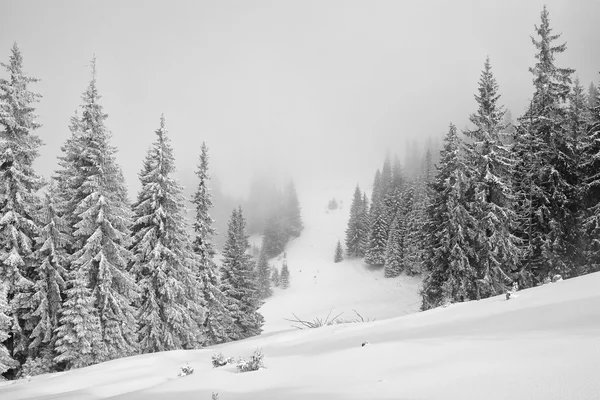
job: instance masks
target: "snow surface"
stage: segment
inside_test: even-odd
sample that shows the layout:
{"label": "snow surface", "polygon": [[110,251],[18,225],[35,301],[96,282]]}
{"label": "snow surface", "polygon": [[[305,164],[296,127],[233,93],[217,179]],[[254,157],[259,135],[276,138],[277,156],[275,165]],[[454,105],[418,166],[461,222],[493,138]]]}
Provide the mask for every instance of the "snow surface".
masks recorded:
{"label": "snow surface", "polygon": [[[212,392],[219,393],[219,400],[254,399],[268,400],[317,399],[459,399],[600,400],[600,273],[520,291],[517,298],[506,300],[504,295],[480,301],[453,305],[421,313],[405,314],[415,309],[417,280],[404,278],[383,281],[380,272],[366,269],[357,260],[332,263],[335,242],[341,238],[350,203],[345,196],[342,210],[326,213],[326,206],[331,194],[301,198],[306,228],[302,236],[290,245],[288,255],[292,286],[284,291],[278,290],[262,309],[267,319],[264,335],[254,338],[195,351],[175,351],[131,357],[63,373],[51,374],[0,384],[0,399],[145,399],[210,400]],[[377,321],[330,326],[308,330],[290,330],[286,321],[293,311],[301,318],[324,317],[332,307],[350,318],[352,308]],[[216,351],[228,356],[248,358],[258,347],[264,352],[266,369],[238,374],[234,365],[213,369],[210,358]],[[176,376],[187,362],[195,373],[185,377]],[[362,347],[363,341],[369,341],[371,345]]]}

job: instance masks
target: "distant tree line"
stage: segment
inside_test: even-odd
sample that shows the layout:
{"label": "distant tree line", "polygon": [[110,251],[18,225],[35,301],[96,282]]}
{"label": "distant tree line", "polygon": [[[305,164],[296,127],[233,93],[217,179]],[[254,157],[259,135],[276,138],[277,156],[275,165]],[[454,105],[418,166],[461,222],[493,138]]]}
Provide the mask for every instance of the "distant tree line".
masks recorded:
{"label": "distant tree line", "polygon": [[425,153],[420,172],[406,175],[399,162],[390,163],[389,157],[375,176],[370,204],[365,193],[356,187],[350,213],[345,242],[347,255],[363,258],[369,264],[382,267],[389,278],[403,273],[423,275],[422,306],[425,310],[445,304],[485,298],[502,293],[516,283],[523,288],[538,285],[556,273],[568,278],[600,270],[600,98],[597,87],[592,83],[586,93],[572,69],[556,65],[556,57],[567,49],[550,27],[548,10],[544,7],[533,41],[536,63],[529,70],[533,76],[534,90],[528,107],[515,123],[500,102],[500,89],[492,70],[490,59],[486,59],[475,97],[477,108],[470,116],[471,127],[460,133],[451,123],[434,169],[430,150]]}

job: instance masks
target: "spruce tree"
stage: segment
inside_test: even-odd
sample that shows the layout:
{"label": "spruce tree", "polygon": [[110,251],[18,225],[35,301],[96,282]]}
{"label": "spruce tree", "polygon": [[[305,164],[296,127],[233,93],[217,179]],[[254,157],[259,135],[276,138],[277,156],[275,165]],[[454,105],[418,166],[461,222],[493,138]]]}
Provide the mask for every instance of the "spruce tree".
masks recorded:
{"label": "spruce tree", "polygon": [[79,268],[70,271],[66,294],[68,298],[61,309],[59,325],[56,331],[57,338],[55,346],[56,356],[53,361],[67,369],[86,367],[101,361],[105,359],[104,347],[102,341],[101,323],[98,317],[98,312],[94,304],[95,300],[91,292],[87,287],[89,279],[85,270]]}
{"label": "spruce tree", "polygon": [[10,317],[13,321],[10,352],[12,356],[18,355],[22,358],[26,356],[30,334],[34,321],[27,320],[31,310],[31,293],[34,279],[33,262],[34,240],[38,233],[38,227],[35,216],[40,203],[35,193],[43,186],[43,179],[34,172],[33,165],[43,141],[34,133],[41,125],[36,121],[35,106],[42,96],[31,91],[29,85],[38,81],[23,72],[23,58],[16,42],[12,48],[8,63],[0,63],[8,74],[9,79],[0,79],[0,282],[6,283]]}
{"label": "spruce tree", "polygon": [[600,173],[600,135],[600,94],[596,93],[595,105],[591,110],[589,126],[582,148],[581,167],[581,179],[582,185],[581,196],[582,200],[584,256],[584,264],[586,268],[583,272],[593,272],[600,271]]}
{"label": "spruce tree", "polygon": [[460,156],[461,141],[456,132],[456,128],[452,123],[445,139],[439,166],[435,179],[431,185],[431,201],[427,209],[428,215],[426,253],[424,259],[424,279],[422,293],[422,309],[426,310],[450,302],[459,302],[477,298],[475,252],[471,239],[473,236],[476,223],[467,209],[467,192],[470,186],[466,173],[466,168]]}
{"label": "spruce tree", "polygon": [[514,234],[517,221],[513,203],[514,199],[511,182],[514,171],[515,160],[510,147],[505,144],[503,134],[505,127],[503,123],[505,110],[497,103],[500,97],[498,84],[492,72],[489,56],[485,62],[479,83],[478,94],[474,96],[479,108],[469,117],[474,128],[463,132],[470,140],[466,147],[466,162],[472,187],[472,201],[469,206],[469,210],[477,225],[474,230],[476,245],[477,272],[479,296],[486,297],[505,292],[512,282],[518,269],[520,257],[519,240]]}
{"label": "spruce tree", "polygon": [[368,248],[369,243],[370,221],[370,213],[369,200],[366,194],[367,193],[363,193],[362,206],[362,210],[359,216],[359,223],[362,231],[359,242],[358,247],[356,254],[357,257],[364,257]]}
{"label": "spruce tree", "polygon": [[552,33],[549,23],[549,15],[545,6],[541,14],[541,26],[535,26],[539,39],[531,38],[537,51],[536,58],[537,62],[530,70],[534,77],[534,85],[535,89],[531,103],[525,115],[520,118],[520,128],[516,134],[515,153],[527,158],[519,158],[514,179],[519,190],[519,213],[521,225],[518,231],[525,244],[524,275],[533,274],[539,282],[549,275],[559,273],[566,277],[572,276],[575,272],[575,264],[578,257],[577,252],[576,204],[577,192],[577,169],[575,163],[573,143],[568,132],[568,116],[566,104],[570,90],[572,69],[560,68],[555,65],[555,57],[566,50],[566,44],[558,45],[554,43],[561,36]]}
{"label": "spruce tree", "polygon": [[343,251],[342,246],[340,241],[338,240],[337,244],[336,245],[334,256],[334,263],[338,263],[342,261],[343,261]]}
{"label": "spruce tree", "polygon": [[290,276],[289,269],[287,263],[287,262],[284,258],[283,264],[281,269],[280,280],[281,287],[284,289],[288,288],[290,284]]}
{"label": "spruce tree", "polygon": [[[36,280],[34,284],[34,294],[31,298],[34,310],[29,317],[35,321],[35,327],[32,332],[30,348],[35,358],[42,354],[47,358],[53,353],[56,339],[56,330],[59,324],[60,311],[62,307],[62,299],[65,294],[67,277],[66,262],[67,255],[64,249],[69,237],[64,233],[66,229],[64,219],[59,216],[55,201],[55,186],[51,185],[46,194],[39,218],[41,226],[37,240],[38,247],[35,254],[36,258]],[[44,364],[49,367],[52,365],[52,359],[45,359]]]}
{"label": "spruce tree", "polygon": [[201,286],[202,296],[206,305],[206,317],[204,323],[204,328],[208,344],[215,344],[222,343],[228,340],[228,331],[233,324],[233,320],[226,307],[227,300],[224,294],[220,291],[217,267],[213,259],[215,252],[212,242],[212,238],[216,232],[212,225],[213,220],[209,213],[213,205],[212,197],[208,184],[210,177],[208,171],[209,159],[207,146],[202,143],[200,158],[196,173],[199,180],[196,192],[192,198],[192,202],[195,206],[196,212],[195,220],[193,225],[195,234],[193,245],[193,250],[198,258],[198,278]]}
{"label": "spruce tree", "polygon": [[[67,224],[73,227],[69,246],[71,270],[75,272],[80,271],[76,278],[86,280],[78,283],[89,288],[100,323],[101,347],[98,352],[97,361],[108,360],[137,353],[135,312],[131,303],[137,298],[137,287],[127,268],[132,256],[129,251],[131,216],[122,172],[115,159],[116,149],[110,145],[110,134],[105,125],[107,115],[103,112],[97,87],[95,59],[92,63],[92,79],[82,96],[81,117],[73,117],[71,125],[72,135],[63,148],[65,153],[61,160],[61,169],[57,173],[59,198],[66,201],[62,206]],[[76,300],[64,306],[76,306]],[[67,314],[74,310],[66,310]]]}
{"label": "spruce tree", "polygon": [[598,102],[598,98],[600,98],[598,88],[594,85],[593,81],[589,86],[588,88],[587,101],[589,109],[592,110],[599,104]]}
{"label": "spruce tree", "polygon": [[402,271],[402,261],[404,257],[404,238],[406,234],[405,227],[405,217],[402,213],[398,213],[392,222],[388,241],[386,249],[384,269],[384,277],[389,278],[396,277],[400,275]]}
{"label": "spruce tree", "polygon": [[301,212],[297,193],[295,185],[291,180],[285,189],[284,196],[285,215],[287,226],[287,233],[291,238],[299,237],[303,229],[303,225],[301,217]]}
{"label": "spruce tree", "polygon": [[348,256],[361,256],[361,242],[366,232],[366,228],[362,219],[362,215],[364,207],[362,192],[357,184],[354,194],[352,203],[350,209],[350,216],[348,222],[348,226],[346,230],[346,235],[345,242]]}
{"label": "spruce tree", "polygon": [[172,176],[176,172],[175,161],[165,125],[165,119],[161,115],[160,128],[155,132],[157,137],[148,152],[140,174],[141,188],[136,202],[133,206],[134,220],[132,227],[132,250],[134,261],[131,270],[140,289],[141,298],[137,318],[140,350],[145,353],[187,348],[198,348],[203,341],[202,333],[204,318],[199,284],[194,269],[194,257],[191,251],[184,216],[186,211],[182,194],[183,189]]}
{"label": "spruce tree", "polygon": [[221,270],[221,290],[227,298],[227,308],[235,321],[228,334],[231,340],[238,340],[261,334],[264,318],[258,311],[262,304],[253,260],[248,253],[249,245],[245,229],[246,224],[241,207],[233,211],[228,226],[227,238],[224,246]]}
{"label": "spruce tree", "polygon": [[275,287],[279,287],[281,282],[280,281],[280,277],[279,270],[275,267],[273,267],[273,272],[272,270],[271,278],[272,282]]}
{"label": "spruce tree", "polygon": [[267,256],[265,251],[261,250],[257,266],[258,288],[259,288],[260,296],[263,299],[270,297],[273,293],[271,286],[271,268],[268,262]]}
{"label": "spruce tree", "polygon": [[2,380],[2,374],[13,368],[17,368],[19,364],[16,360],[12,358],[10,353],[4,343],[10,336],[10,329],[11,321],[8,304],[7,303],[7,295],[5,287],[5,284],[0,284],[0,380]]}
{"label": "spruce tree", "polygon": [[379,198],[377,202],[372,205],[370,214],[370,227],[368,239],[368,247],[365,256],[365,262],[371,265],[383,266],[385,262],[385,254],[388,238],[388,219],[387,210],[383,199]]}

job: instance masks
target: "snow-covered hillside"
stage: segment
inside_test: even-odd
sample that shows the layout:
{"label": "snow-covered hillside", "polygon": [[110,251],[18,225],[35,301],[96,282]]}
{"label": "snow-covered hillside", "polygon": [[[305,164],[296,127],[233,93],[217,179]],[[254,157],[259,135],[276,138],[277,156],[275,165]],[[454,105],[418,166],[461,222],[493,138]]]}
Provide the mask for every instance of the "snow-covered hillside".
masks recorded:
{"label": "snow-covered hillside", "polygon": [[[330,192],[315,191],[314,195],[301,195],[305,228],[302,236],[291,243],[287,253],[291,276],[291,288],[278,291],[261,309],[266,318],[265,333],[259,337],[196,351],[176,351],[131,357],[68,372],[33,377],[29,380],[0,383],[0,399],[102,399],[151,400],[155,399],[210,400],[212,393],[218,393],[218,400],[258,399],[262,400],[325,399],[461,399],[591,400],[600,398],[600,300],[600,273],[521,291],[511,301],[500,296],[476,302],[464,303],[420,313],[410,313],[418,308],[418,279],[404,277],[394,280],[383,280],[381,272],[367,269],[357,260],[346,260],[338,264],[332,262],[335,242],[342,237],[350,200],[344,196],[342,210],[326,213],[328,199],[353,191],[333,188]],[[345,312],[344,316],[351,318],[353,309],[376,321],[338,325],[302,331],[289,328],[292,311],[302,318],[324,317],[332,307],[334,313]],[[238,374],[234,365],[214,369],[210,357],[217,351],[232,357],[249,357],[259,347],[264,352],[266,369]],[[187,363],[196,370],[191,376],[177,377],[180,367]]]}

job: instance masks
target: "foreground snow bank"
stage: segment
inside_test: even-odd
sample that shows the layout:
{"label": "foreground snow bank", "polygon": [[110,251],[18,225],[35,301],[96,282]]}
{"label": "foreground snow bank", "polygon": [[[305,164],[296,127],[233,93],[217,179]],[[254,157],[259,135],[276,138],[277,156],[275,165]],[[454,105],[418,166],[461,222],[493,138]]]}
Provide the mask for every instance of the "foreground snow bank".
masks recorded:
{"label": "foreground snow bank", "polygon": [[[519,297],[508,301],[502,296],[375,322],[330,326],[317,329],[275,333],[199,351],[177,351],[132,357],[65,373],[40,376],[0,386],[0,399],[142,399],[146,400],[173,398],[180,400],[210,399],[213,392],[219,393],[219,400],[244,399],[461,399],[510,399],[547,400],[552,399],[587,400],[600,398],[600,381],[596,378],[600,367],[600,272],[586,276],[519,292]],[[266,369],[238,374],[234,365],[212,368],[211,355],[218,352],[237,357],[249,357],[258,347],[263,350]],[[194,368],[194,374],[177,378],[180,366],[187,362]],[[367,339],[371,345],[360,346]]]}

